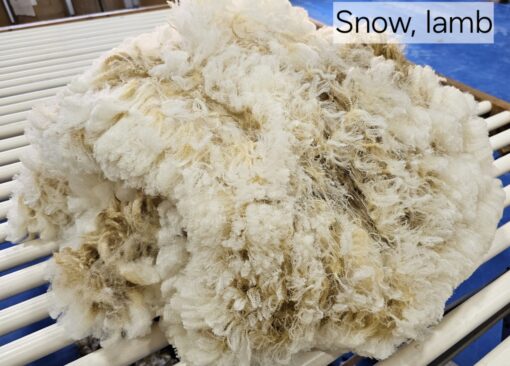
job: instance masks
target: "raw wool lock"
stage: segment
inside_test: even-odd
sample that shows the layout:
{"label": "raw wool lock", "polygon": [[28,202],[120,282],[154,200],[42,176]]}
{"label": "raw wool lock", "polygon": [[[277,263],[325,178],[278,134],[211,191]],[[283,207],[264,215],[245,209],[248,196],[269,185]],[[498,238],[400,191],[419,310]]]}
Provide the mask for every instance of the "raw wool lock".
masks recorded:
{"label": "raw wool lock", "polygon": [[283,0],[233,1],[188,0],[171,7],[168,24],[124,43],[101,57],[89,70],[72,81],[52,102],[34,108],[26,134],[32,145],[14,192],[15,205],[9,213],[12,240],[30,234],[62,242],[51,269],[53,313],[76,339],[92,335],[106,343],[147,334],[155,317],[182,360],[193,365],[270,365],[291,363],[292,354],[313,349],[349,351],[381,358],[389,356],[401,342],[423,336],[427,328],[441,319],[444,303],[454,288],[470,274],[490,245],[503,207],[503,193],[499,181],[493,178],[492,157],[484,121],[475,116],[476,104],[471,96],[444,85],[430,68],[408,64],[394,47],[332,44],[333,29],[316,30],[304,11]]}

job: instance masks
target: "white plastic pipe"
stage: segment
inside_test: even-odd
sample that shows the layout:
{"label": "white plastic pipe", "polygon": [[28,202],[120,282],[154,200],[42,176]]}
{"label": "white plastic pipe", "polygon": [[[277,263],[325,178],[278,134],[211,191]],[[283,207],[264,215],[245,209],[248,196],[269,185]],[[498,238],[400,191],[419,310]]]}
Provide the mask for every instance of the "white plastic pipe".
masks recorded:
{"label": "white plastic pipe", "polygon": [[0,271],[3,271],[33,260],[52,254],[58,247],[57,242],[50,242],[44,243],[36,239],[37,240],[32,240],[25,243],[21,243],[0,251]]}
{"label": "white plastic pipe", "polygon": [[[64,44],[59,43],[53,44],[49,42],[58,40],[57,36],[38,41],[39,46],[43,42],[48,42],[46,50],[30,47],[13,51],[12,55],[7,54],[3,55],[0,55],[0,62],[6,62],[15,59],[23,59],[43,54],[49,56],[74,49],[84,48],[88,48],[96,46],[104,46],[112,44],[115,42],[119,42],[129,34],[138,34],[134,32],[128,32],[129,30],[125,28],[113,33],[108,37],[97,40],[79,37],[73,40],[74,45]],[[80,42],[80,47],[76,48],[76,42]],[[142,28],[138,33],[142,33],[146,29]]]}
{"label": "white plastic pipe", "polygon": [[161,11],[121,15],[113,17],[90,19],[80,22],[74,22],[59,24],[49,27],[19,29],[14,32],[4,32],[0,34],[0,40],[20,40],[33,37],[53,35],[60,30],[66,34],[75,34],[84,33],[96,29],[103,29],[117,24],[136,23],[140,21],[147,21],[159,17],[165,18],[165,13]]}
{"label": "white plastic pipe", "polygon": [[2,126],[10,123],[19,122],[25,120],[28,114],[28,111],[20,111],[22,112],[18,112],[0,116],[0,126]]}
{"label": "white plastic pipe", "polygon": [[493,150],[497,150],[502,148],[509,144],[510,144],[510,129],[509,129],[492,136],[489,138],[491,146],[492,146]]}
{"label": "white plastic pipe", "polygon": [[9,165],[0,166],[0,181],[4,181],[12,179],[12,177],[20,171],[22,166],[22,163],[18,162],[17,163],[7,164]]}
{"label": "white plastic pipe", "polygon": [[[0,40],[7,41],[11,41],[37,38],[38,37],[51,36],[60,30],[65,34],[72,34],[74,35],[88,32],[96,30],[103,30],[113,26],[125,24],[131,22],[134,24],[146,22],[158,18],[165,18],[165,14],[161,13],[159,15],[155,12],[150,13],[140,14],[131,14],[128,16],[119,16],[100,19],[89,19],[85,22],[75,22],[55,25],[50,27],[46,27],[23,29],[19,29],[14,32],[4,32],[0,34]],[[2,45],[2,49],[7,48]]]}
{"label": "white plastic pipe", "polygon": [[[0,202],[0,219],[5,219],[8,211],[11,206],[11,204],[10,200],[8,201],[4,201]],[[6,238],[2,238],[1,241],[2,241]]]}
{"label": "white plastic pipe", "polygon": [[[35,103],[43,102],[48,100],[51,98],[47,97],[44,97],[39,99],[33,100],[26,100],[21,102],[8,105],[6,105],[0,106],[0,116],[18,112],[27,111],[31,109]],[[55,93],[48,93],[52,95]],[[0,138],[2,138],[1,135]],[[38,93],[40,92],[35,92]]]}
{"label": "white plastic pipe", "polygon": [[43,37],[59,36],[59,32],[63,35],[77,35],[81,34],[85,36],[90,32],[100,29],[105,31],[120,25],[127,24],[137,25],[160,19],[165,20],[165,13],[160,13],[152,12],[143,14],[132,14],[128,16],[119,16],[100,19],[90,19],[85,22],[77,22],[61,24],[57,24],[47,27],[18,30],[14,32],[4,32],[0,34],[0,40],[6,42],[13,42],[15,41],[39,39]]}
{"label": "white plastic pipe", "polygon": [[64,51],[55,52],[46,54],[44,53],[40,53],[36,55],[25,57],[18,59],[11,59],[0,61],[0,69],[6,67],[13,66],[21,64],[29,64],[33,62],[42,61],[49,61],[55,59],[59,59],[63,57],[81,55],[89,53],[97,52],[101,52],[107,50],[112,47],[102,45],[97,46],[92,46],[84,48],[75,48]]}
{"label": "white plastic pipe", "polygon": [[63,86],[67,84],[73,77],[68,75],[69,76],[64,76],[47,80],[37,81],[32,83],[16,85],[17,86],[5,87],[0,89],[0,98],[9,99],[6,97],[17,96],[23,93],[23,100],[27,100],[27,95],[33,92],[40,92],[39,94],[46,96],[49,95],[53,95],[55,92],[55,88]]}
{"label": "white plastic pipe", "polygon": [[499,278],[463,303],[446,315],[440,323],[432,329],[429,337],[425,340],[421,342],[412,342],[404,346],[394,354],[387,359],[378,363],[379,366],[424,366],[428,364],[452,346],[494,314],[510,302],[510,272],[507,272]]}
{"label": "white plastic pipe", "polygon": [[[124,37],[148,31],[152,29],[159,24],[164,22],[159,20],[153,23],[145,23],[139,28],[131,22],[126,23],[124,27],[125,31],[124,33],[114,30],[109,31],[115,34],[122,33],[118,39],[106,46],[98,46],[97,43],[92,46],[84,47],[77,49],[72,49],[65,51],[47,52],[42,55],[38,52],[32,56],[11,58],[0,62],[3,73],[7,73],[50,65],[54,63],[62,63],[83,60],[84,57],[91,57],[87,55],[93,53],[97,54],[112,47],[119,42]],[[60,40],[63,32],[63,30],[51,38]],[[76,43],[80,43],[85,35],[81,34],[79,38],[76,39]],[[48,38],[36,41],[40,44],[47,42]],[[131,32],[134,27],[137,32]],[[25,67],[29,63],[31,67]],[[109,30],[103,30],[105,33]],[[15,63],[13,59],[17,59]]]}
{"label": "white plastic pipe", "polygon": [[482,101],[478,103],[477,109],[477,113],[478,115],[482,115],[488,113],[492,109],[492,105],[491,102],[487,101]]}
{"label": "white plastic pipe", "polygon": [[[16,148],[28,145],[28,141],[26,137],[27,136],[21,135],[9,138],[4,139],[0,139],[0,154],[3,152]],[[0,172],[0,179],[2,179],[2,175]]]}
{"label": "white plastic pipe", "polygon": [[43,73],[34,74],[26,76],[14,77],[4,80],[0,80],[0,88],[4,88],[24,85],[28,84],[32,85],[34,83],[57,78],[73,76],[83,72],[85,66],[66,69],[60,68],[59,70]]}
{"label": "white plastic pipe", "polygon": [[17,72],[22,72],[26,71],[31,72],[40,68],[47,67],[56,67],[56,65],[66,65],[70,63],[74,63],[78,61],[91,60],[100,55],[103,52],[93,52],[88,54],[65,57],[59,59],[45,60],[31,63],[27,64],[20,64],[8,67],[2,69],[2,74],[9,74]]}
{"label": "white plastic pipe", "polygon": [[26,77],[43,75],[64,70],[70,70],[75,69],[84,68],[90,65],[91,61],[87,59],[83,60],[68,62],[65,66],[61,65],[52,65],[34,68],[28,70],[24,70],[15,72],[5,73],[0,74],[0,82],[4,82],[13,79],[18,79]]}
{"label": "white plastic pipe", "polygon": [[508,337],[494,349],[484,357],[480,361],[475,364],[475,366],[508,366],[510,363],[510,337]]}
{"label": "white plastic pipe", "polygon": [[58,350],[74,342],[67,336],[64,328],[56,324],[54,324],[0,347],[0,365],[18,366],[25,365],[42,357]]}
{"label": "white plastic pipe", "polygon": [[[89,46],[95,44],[101,44],[118,41],[128,36],[145,32],[149,29],[163,23],[164,20],[159,18],[146,23],[131,25],[125,24],[115,27],[111,27],[103,31],[90,33],[86,35],[76,35],[75,37],[64,39],[55,36],[51,37],[46,37],[47,44],[42,46],[40,41],[27,41],[22,45],[20,41],[12,44],[16,47],[10,48],[11,53],[0,51],[0,60],[8,59],[10,57],[23,57],[32,54],[44,52],[52,52],[64,50],[75,47],[77,41],[83,42],[79,47]],[[45,50],[44,46],[48,47]]]}
{"label": "white plastic pipe", "polygon": [[500,176],[510,171],[510,154],[507,154],[495,160],[494,163],[495,168],[496,172],[495,171],[496,176]]}
{"label": "white plastic pipe", "polygon": [[127,340],[120,341],[109,347],[98,350],[67,364],[67,365],[78,366],[127,366],[146,356],[163,348],[168,345],[166,338],[158,326],[154,325],[150,335],[139,339]]}
{"label": "white plastic pipe", "polygon": [[[75,40],[68,41],[75,44],[66,44],[62,45],[59,41],[58,36],[39,40],[39,44],[46,42],[48,43],[47,50],[41,49],[37,49],[33,50],[30,46],[19,50],[11,55],[0,55],[0,64],[10,65],[13,59],[26,60],[33,60],[33,58],[42,54],[48,57],[44,59],[52,59],[56,55],[64,53],[69,55],[68,51],[72,50],[97,48],[101,49],[110,48],[119,43],[124,39],[131,37],[150,31],[159,25],[163,24],[161,21],[148,23],[142,26],[135,26],[131,28],[127,25],[120,29],[114,29],[104,32],[102,38],[98,40],[94,38],[90,39],[81,37],[77,37]],[[76,48],[77,42],[80,42],[80,48]],[[40,57],[35,60],[42,60]]]}
{"label": "white plastic pipe", "polygon": [[[140,22],[136,22],[105,26],[97,27],[100,29],[92,29],[77,31],[67,31],[64,29],[59,29],[61,35],[64,34],[68,37],[63,42],[68,42],[73,38],[77,40],[84,40],[89,36],[92,38],[97,37],[97,31],[101,29],[102,35],[109,34],[111,35],[118,34],[122,35],[123,33],[128,32],[132,29],[139,32],[166,23],[164,18],[154,18]],[[0,37],[0,41],[7,47],[13,47],[13,51],[17,52],[25,50],[35,43],[47,40],[55,40],[59,38],[59,34],[52,33],[54,34],[46,34],[36,35],[15,40],[5,40]],[[51,42],[48,47],[54,46],[56,42]],[[5,58],[5,54],[0,56],[0,58]]]}
{"label": "white plastic pipe", "polygon": [[482,264],[488,261],[503,251],[510,247],[510,222],[507,222],[499,228],[496,232],[495,237],[491,246],[491,247],[482,260]]}
{"label": "white plastic pipe", "polygon": [[7,235],[8,229],[7,231],[8,226],[7,222],[3,222],[5,223],[0,223],[0,242],[6,241],[5,240]]}
{"label": "white plastic pipe", "polygon": [[[46,261],[38,264],[22,269],[0,277],[0,300],[36,287],[45,283],[45,277]],[[0,365],[4,365],[1,361]]]}
{"label": "white plastic pipe", "polygon": [[0,336],[48,317],[48,312],[47,295],[43,294],[30,299],[7,308],[0,311]]}
{"label": "white plastic pipe", "polygon": [[[293,356],[290,365],[297,366],[326,366],[330,364],[340,357],[344,352],[339,352],[335,354],[332,354],[320,351],[311,351],[299,353]],[[176,365],[185,366],[183,362]]]}
{"label": "white plastic pipe", "polygon": [[5,200],[9,198],[12,192],[14,185],[14,181],[7,181],[9,182],[0,183],[0,200]]}
{"label": "white plastic pipe", "polygon": [[63,22],[59,23],[58,21],[50,26],[39,28],[30,28],[14,29],[16,32],[6,32],[2,33],[7,37],[15,37],[21,33],[26,35],[31,34],[36,34],[39,29],[42,33],[46,32],[50,32],[57,27],[67,28],[69,30],[73,28],[82,28],[88,24],[92,24],[96,25],[102,23],[110,21],[112,23],[125,21],[131,18],[135,19],[139,17],[143,18],[153,16],[163,12],[162,9],[153,11],[140,13],[136,13],[125,11],[125,14],[118,14],[114,17],[100,17],[90,18],[90,16],[76,16],[74,22]]}
{"label": "white plastic pipe", "polygon": [[486,120],[488,127],[489,131],[491,131],[498,128],[510,123],[510,111],[504,111],[489,117]]}
{"label": "white plastic pipe", "polygon": [[[146,23],[133,25],[132,27],[127,26],[124,24],[120,24],[118,30],[108,30],[96,29],[92,30],[87,33],[87,39],[99,39],[105,35],[115,33],[120,34],[124,31],[144,29],[149,29],[150,27],[164,22],[164,17],[160,20],[156,21],[151,21]],[[26,38],[22,40],[14,40],[8,41],[11,47],[10,49],[15,52],[25,50],[33,47],[37,47],[41,44],[39,39],[32,39]],[[84,37],[78,34],[65,34],[60,37],[52,36],[46,36],[43,38],[47,39],[50,45],[56,44],[71,43]],[[9,53],[7,52],[3,52],[2,55]]]}
{"label": "white plastic pipe", "polygon": [[10,137],[21,135],[24,133],[24,130],[28,123],[25,119],[24,121],[3,125],[0,126],[0,139],[4,139]]}
{"label": "white plastic pipe", "polygon": [[19,161],[20,156],[30,147],[27,146],[21,146],[23,147],[19,147],[9,150],[0,152],[0,166],[5,165]]}
{"label": "white plastic pipe", "polygon": [[27,106],[29,110],[37,100],[55,95],[60,88],[61,87],[49,86],[49,84],[47,89],[28,91],[24,94],[16,95],[5,96],[0,99],[0,106],[7,107],[24,102],[29,102]]}
{"label": "white plastic pipe", "polygon": [[510,204],[510,186],[507,186],[503,188],[503,189],[505,193],[505,199],[504,206],[505,208],[509,206]]}

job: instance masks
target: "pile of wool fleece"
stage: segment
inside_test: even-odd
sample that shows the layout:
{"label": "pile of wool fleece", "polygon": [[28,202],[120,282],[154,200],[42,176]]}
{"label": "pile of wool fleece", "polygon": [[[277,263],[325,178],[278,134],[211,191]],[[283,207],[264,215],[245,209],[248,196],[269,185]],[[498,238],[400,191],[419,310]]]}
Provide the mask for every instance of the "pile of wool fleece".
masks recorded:
{"label": "pile of wool fleece", "polygon": [[13,240],[30,234],[61,243],[50,270],[52,312],[76,339],[92,334],[104,343],[147,335],[155,318],[182,360],[194,365],[263,365],[288,364],[295,353],[312,349],[355,352],[380,358],[388,357],[400,343],[424,336],[428,327],[441,319],[444,303],[455,287],[471,273],[490,246],[504,201],[499,181],[493,178],[492,158],[484,121],[477,117],[474,98],[442,83],[432,69],[408,64],[394,47],[332,44],[332,28],[316,29],[302,9],[294,8],[285,0],[187,0],[169,10],[169,24],[125,42],[101,57],[88,71],[75,79],[52,101],[34,108],[26,134],[32,146],[16,181],[15,204],[9,214]]}

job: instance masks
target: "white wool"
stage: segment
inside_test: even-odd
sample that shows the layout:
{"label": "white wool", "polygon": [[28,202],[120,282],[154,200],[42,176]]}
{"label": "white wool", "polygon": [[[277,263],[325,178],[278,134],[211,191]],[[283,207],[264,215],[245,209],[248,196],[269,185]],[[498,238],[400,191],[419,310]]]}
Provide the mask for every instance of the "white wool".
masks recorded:
{"label": "white wool", "polygon": [[444,85],[431,68],[408,64],[393,46],[334,45],[332,28],[316,29],[302,9],[291,7],[287,0],[184,0],[169,11],[169,24],[125,42],[101,57],[87,72],[75,79],[52,101],[33,109],[26,134],[32,145],[16,184],[9,220],[13,241],[29,234],[63,242],[50,272],[53,314],[76,338],[93,335],[107,342],[146,335],[155,317],[182,360],[192,365],[265,365],[288,364],[295,353],[312,349],[348,351],[384,359],[400,344],[420,337],[442,317],[444,304],[454,288],[473,272],[492,240],[502,209],[504,196],[499,181],[493,178],[492,159],[485,122],[477,117],[474,98]]}

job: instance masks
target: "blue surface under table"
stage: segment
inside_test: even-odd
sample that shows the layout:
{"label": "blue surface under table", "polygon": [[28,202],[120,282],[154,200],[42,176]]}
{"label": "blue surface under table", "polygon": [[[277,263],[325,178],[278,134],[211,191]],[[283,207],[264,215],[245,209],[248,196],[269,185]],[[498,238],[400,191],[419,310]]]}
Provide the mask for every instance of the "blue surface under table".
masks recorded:
{"label": "blue surface under table", "polygon": [[[510,100],[510,26],[510,5],[495,4],[495,43],[491,45],[409,45],[405,51],[409,59],[418,64],[429,64],[440,73],[504,100]],[[507,250],[479,268],[475,273],[456,290],[449,303],[454,301],[481,288],[502,274],[510,265],[510,250]],[[487,332],[453,359],[460,366],[469,366],[473,365],[500,342],[502,324],[500,321]],[[292,0],[293,4],[307,9],[311,17],[327,24],[332,24],[332,12],[333,2],[329,0]],[[72,345],[30,364],[35,366],[52,365],[63,365],[79,357],[77,347]],[[48,318],[0,337],[0,346],[27,334],[43,328],[53,323],[52,319]],[[46,292],[46,285],[0,301],[0,310]],[[38,260],[0,273],[1,276],[45,259]],[[510,218],[510,210],[505,210],[502,222],[507,222]],[[510,184],[510,174],[503,177],[504,184]],[[10,243],[2,243],[0,250],[12,245]],[[367,364],[373,363],[367,360]]]}

